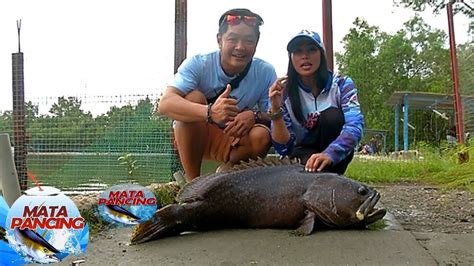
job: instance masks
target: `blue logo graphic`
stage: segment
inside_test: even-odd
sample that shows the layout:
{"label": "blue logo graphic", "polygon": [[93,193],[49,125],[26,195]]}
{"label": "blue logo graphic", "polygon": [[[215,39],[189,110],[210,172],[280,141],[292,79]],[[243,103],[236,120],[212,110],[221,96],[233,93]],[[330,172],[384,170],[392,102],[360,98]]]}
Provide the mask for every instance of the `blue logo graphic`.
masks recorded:
{"label": "blue logo graphic", "polygon": [[7,258],[2,255],[2,261],[7,264],[34,263],[47,263],[58,262],[62,260],[70,254],[77,255],[85,252],[88,242],[89,233],[88,226],[80,215],[79,211],[74,202],[57,189],[52,187],[42,187],[41,189],[37,188],[32,188],[26,191],[24,195],[17,199],[8,212],[5,224],[1,224],[5,229],[5,239],[8,241],[10,249],[21,256],[16,258],[11,252]]}
{"label": "blue logo graphic", "polygon": [[157,200],[153,193],[148,189],[142,186],[134,184],[120,184],[112,187],[102,193],[101,194],[98,201],[98,209],[101,216],[104,220],[115,225],[122,226],[127,226],[134,225],[145,222],[153,216],[157,208]]}

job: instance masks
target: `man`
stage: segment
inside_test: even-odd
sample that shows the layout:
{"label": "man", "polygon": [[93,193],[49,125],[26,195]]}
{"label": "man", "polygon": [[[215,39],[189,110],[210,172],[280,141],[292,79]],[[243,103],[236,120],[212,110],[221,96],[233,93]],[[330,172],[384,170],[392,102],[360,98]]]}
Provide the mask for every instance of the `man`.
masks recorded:
{"label": "man", "polygon": [[233,9],[224,13],[219,20],[219,31],[217,35],[219,50],[213,53],[197,55],[186,59],[179,68],[172,83],[168,87],[160,101],[159,112],[164,115],[176,121],[174,128],[176,144],[185,173],[187,182],[200,175],[201,162],[205,159],[223,162],[225,169],[242,160],[265,156],[271,144],[269,130],[264,124],[269,121],[266,112],[268,105],[268,89],[276,79],[275,69],[269,63],[254,57],[260,34],[259,28],[263,21],[261,17],[247,9]]}

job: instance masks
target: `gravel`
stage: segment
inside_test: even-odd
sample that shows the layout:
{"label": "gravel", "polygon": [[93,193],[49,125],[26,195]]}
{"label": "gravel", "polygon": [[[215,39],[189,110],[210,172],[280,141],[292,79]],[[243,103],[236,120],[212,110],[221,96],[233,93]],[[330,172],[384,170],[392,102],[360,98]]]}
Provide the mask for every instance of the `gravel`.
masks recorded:
{"label": "gravel", "polygon": [[461,233],[472,233],[474,228],[474,199],[471,192],[451,189],[447,190],[441,189],[437,187],[417,184],[394,184],[396,185],[376,186],[376,188],[381,194],[381,202],[388,211],[392,213],[405,230],[417,232]]}

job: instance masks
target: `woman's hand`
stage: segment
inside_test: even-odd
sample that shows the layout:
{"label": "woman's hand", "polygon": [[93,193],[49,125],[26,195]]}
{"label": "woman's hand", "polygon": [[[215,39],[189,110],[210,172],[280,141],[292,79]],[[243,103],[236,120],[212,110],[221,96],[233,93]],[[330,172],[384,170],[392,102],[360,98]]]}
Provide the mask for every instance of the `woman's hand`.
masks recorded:
{"label": "woman's hand", "polygon": [[287,79],[286,75],[285,77],[278,78],[270,88],[269,91],[269,95],[268,95],[272,105],[271,107],[271,111],[276,113],[279,110],[283,103],[283,99],[284,91],[285,88],[284,83]]}
{"label": "woman's hand", "polygon": [[325,167],[330,165],[332,164],[332,160],[327,154],[323,153],[316,153],[311,155],[311,156],[307,161],[305,167],[305,171],[309,172],[322,171]]}

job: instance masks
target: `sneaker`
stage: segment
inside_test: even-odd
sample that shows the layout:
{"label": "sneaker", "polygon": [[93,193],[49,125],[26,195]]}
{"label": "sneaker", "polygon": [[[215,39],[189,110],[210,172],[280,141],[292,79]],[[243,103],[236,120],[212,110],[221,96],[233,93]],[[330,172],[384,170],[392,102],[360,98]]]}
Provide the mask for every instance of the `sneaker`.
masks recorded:
{"label": "sneaker", "polygon": [[225,172],[231,169],[234,165],[233,163],[229,162],[225,163],[223,163],[217,167],[216,171],[214,172],[219,173]]}

